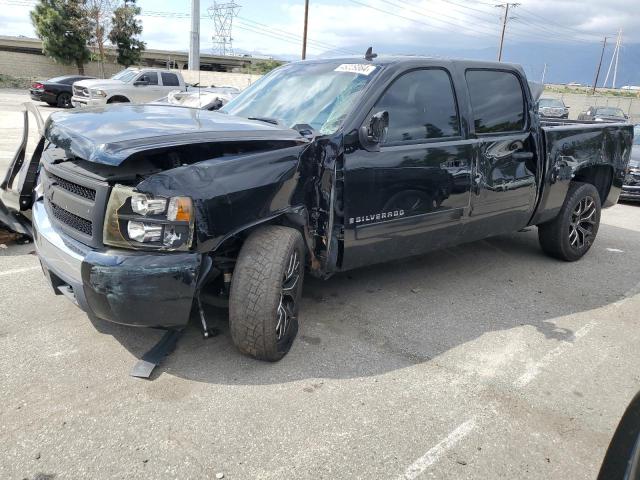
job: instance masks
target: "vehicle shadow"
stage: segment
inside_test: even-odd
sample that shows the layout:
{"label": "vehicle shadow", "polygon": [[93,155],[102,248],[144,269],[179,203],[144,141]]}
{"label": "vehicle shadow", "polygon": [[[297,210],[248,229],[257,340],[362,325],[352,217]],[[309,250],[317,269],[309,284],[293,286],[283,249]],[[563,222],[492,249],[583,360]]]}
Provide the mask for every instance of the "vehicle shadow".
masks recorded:
{"label": "vehicle shadow", "polygon": [[[637,286],[640,280],[640,233],[602,224],[598,240],[587,256],[579,262],[567,263],[548,258],[539,250],[536,228],[440,251],[419,257],[360,269],[336,275],[326,282],[307,277],[300,311],[301,325],[297,340],[289,354],[278,363],[260,362],[241,355],[232,344],[225,310],[207,308],[207,317],[221,332],[219,336],[204,341],[196,325],[189,326],[176,349],[154,373],[155,377],[164,373],[201,382],[225,384],[270,384],[317,378],[353,378],[378,375],[430,360],[457,346],[473,340],[488,332],[532,326],[547,338],[562,341],[572,341],[574,332],[556,325],[557,317],[591,310],[615,302]],[[163,332],[137,329],[96,321],[95,326],[102,332],[111,335],[138,358],[159,339]],[[607,247],[615,248],[623,253],[608,252]]]}

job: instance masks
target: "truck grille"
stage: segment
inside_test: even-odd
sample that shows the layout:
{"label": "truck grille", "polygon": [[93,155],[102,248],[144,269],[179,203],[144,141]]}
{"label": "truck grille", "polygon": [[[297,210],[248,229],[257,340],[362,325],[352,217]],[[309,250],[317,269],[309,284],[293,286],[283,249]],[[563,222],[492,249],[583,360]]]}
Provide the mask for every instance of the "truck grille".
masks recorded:
{"label": "truck grille", "polygon": [[73,165],[77,162],[62,162],[57,164],[52,162],[47,150],[43,154],[43,168],[41,175],[45,206],[54,227],[74,239],[91,247],[100,247],[102,243],[102,226],[104,222],[104,215],[110,188],[107,182],[91,177],[85,176],[82,170]]}
{"label": "truck grille", "polygon": [[80,97],[90,97],[89,89],[85,87],[73,85],[72,89],[73,91],[73,95]]}
{"label": "truck grille", "polygon": [[93,232],[93,227],[92,222],[67,211],[61,207],[50,201],[49,205],[54,217],[61,222],[78,231],[83,233],[88,236],[92,236]]}
{"label": "truck grille", "polygon": [[61,178],[53,174],[48,173],[49,178],[52,183],[60,187],[69,192],[90,200],[94,201],[96,194],[96,190],[94,189],[82,186]]}

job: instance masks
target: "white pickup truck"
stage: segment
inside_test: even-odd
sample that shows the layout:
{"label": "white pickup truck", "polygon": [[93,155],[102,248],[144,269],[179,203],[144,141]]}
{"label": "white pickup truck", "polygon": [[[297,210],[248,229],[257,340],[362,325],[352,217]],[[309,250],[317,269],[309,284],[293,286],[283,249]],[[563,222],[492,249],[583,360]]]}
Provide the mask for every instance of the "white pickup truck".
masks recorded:
{"label": "white pickup truck", "polygon": [[113,103],[121,103],[125,102],[136,103],[147,103],[165,96],[170,92],[178,90],[185,91],[186,87],[184,80],[179,72],[164,69],[144,68],[126,68],[109,79],[95,79],[78,81],[73,84],[73,92],[72,103],[73,107],[97,106]]}

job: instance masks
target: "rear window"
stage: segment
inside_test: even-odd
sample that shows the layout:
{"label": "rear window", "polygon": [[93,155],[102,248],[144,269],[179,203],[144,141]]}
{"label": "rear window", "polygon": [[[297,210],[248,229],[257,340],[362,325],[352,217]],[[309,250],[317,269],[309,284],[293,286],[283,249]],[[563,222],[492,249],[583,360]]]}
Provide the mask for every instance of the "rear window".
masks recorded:
{"label": "rear window", "polygon": [[162,72],[161,74],[162,78],[162,82],[164,86],[180,86],[179,81],[177,75],[172,73],[166,73]]}
{"label": "rear window", "polygon": [[489,70],[467,70],[466,79],[473,111],[475,129],[476,133],[481,134],[522,131],[525,126],[525,103],[522,89],[519,79],[512,72]]}

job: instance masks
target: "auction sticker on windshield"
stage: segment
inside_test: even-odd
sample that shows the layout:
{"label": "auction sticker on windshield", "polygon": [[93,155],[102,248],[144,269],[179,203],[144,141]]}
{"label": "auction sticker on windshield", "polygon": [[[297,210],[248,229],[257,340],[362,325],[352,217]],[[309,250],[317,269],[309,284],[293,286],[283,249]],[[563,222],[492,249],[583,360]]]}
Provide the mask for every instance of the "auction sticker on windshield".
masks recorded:
{"label": "auction sticker on windshield", "polygon": [[337,67],[334,71],[339,72],[346,72],[360,74],[367,76],[377,69],[375,65],[363,64],[342,64]]}

